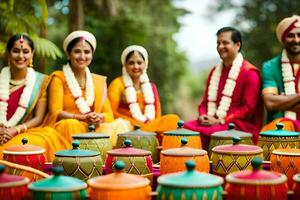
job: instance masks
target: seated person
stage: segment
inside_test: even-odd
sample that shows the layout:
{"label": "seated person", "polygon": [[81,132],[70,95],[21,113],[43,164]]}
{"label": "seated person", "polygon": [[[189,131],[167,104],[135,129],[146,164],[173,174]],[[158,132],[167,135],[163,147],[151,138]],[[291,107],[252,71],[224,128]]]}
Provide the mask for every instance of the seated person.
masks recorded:
{"label": "seated person", "polygon": [[262,69],[262,75],[263,89],[262,93],[265,106],[268,112],[267,119],[267,125],[263,127],[262,131],[264,131],[276,129],[276,123],[280,122],[285,124],[283,129],[293,131],[300,131],[300,89],[299,81],[300,75],[299,64],[300,66],[300,17],[295,15],[284,19],[279,23],[276,30],[277,38],[284,48],[281,54],[264,63]]}
{"label": "seated person", "polygon": [[62,71],[55,71],[51,76],[51,81],[49,87],[49,101],[48,105],[49,113],[45,121],[45,124],[52,126],[71,143],[73,134],[84,133],[88,132],[88,125],[92,124],[96,126],[96,132],[103,133],[107,133],[110,137],[111,142],[115,145],[118,133],[126,132],[130,130],[131,126],[129,122],[120,119],[114,121],[114,119],[110,103],[107,97],[107,93],[106,77],[90,73],[89,66],[92,60],[93,54],[96,49],[96,40],[93,34],[86,31],[74,31],[68,35],[64,41],[63,46],[64,50],[68,57],[69,61],[62,67]]}
{"label": "seated person", "polygon": [[161,142],[163,132],[170,130],[176,129],[179,118],[178,116],[171,114],[161,116],[161,109],[159,97],[156,87],[153,83],[151,83],[146,72],[148,65],[148,52],[141,46],[133,45],[127,47],[122,53],[121,58],[122,66],[122,76],[118,77],[112,81],[108,89],[108,94],[114,115],[117,118],[122,118],[130,121],[132,125],[139,125],[142,130],[158,133],[158,138]]}
{"label": "seated person", "polygon": [[256,143],[262,123],[262,117],[263,113],[262,104],[260,93],[261,89],[261,82],[259,72],[257,68],[244,59],[241,53],[242,41],[240,32],[232,27],[224,27],[217,31],[217,50],[222,61],[221,63],[213,68],[210,73],[206,84],[206,88],[204,96],[198,108],[199,115],[198,119],[186,122],[184,126],[186,128],[195,131],[200,132],[202,141],[203,149],[208,149],[211,134],[218,131],[227,130],[229,123],[234,123],[237,130],[248,132],[253,134],[252,140]]}
{"label": "seated person", "polygon": [[46,150],[45,154],[47,161],[52,161],[54,158],[54,154],[56,151],[66,149],[68,145],[67,141],[60,134],[50,127],[41,127],[47,108],[47,98],[46,90],[49,80],[47,76],[34,70],[32,66],[32,62],[34,51],[34,44],[31,38],[24,34],[18,34],[11,37],[7,43],[6,49],[8,57],[8,65],[1,70],[0,77],[0,160],[3,156],[2,151],[11,145],[22,145],[21,139],[28,138],[28,144],[32,144],[40,146]]}

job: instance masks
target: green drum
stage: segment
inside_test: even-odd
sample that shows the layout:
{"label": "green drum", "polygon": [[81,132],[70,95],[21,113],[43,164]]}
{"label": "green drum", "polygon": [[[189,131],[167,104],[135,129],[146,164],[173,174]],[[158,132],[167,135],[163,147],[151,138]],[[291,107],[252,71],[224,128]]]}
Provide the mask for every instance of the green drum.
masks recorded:
{"label": "green drum", "polygon": [[101,155],[103,161],[104,160],[105,160],[107,155],[107,151],[111,150],[112,149],[112,145],[111,143],[108,135],[100,133],[88,133],[84,134],[77,134],[72,136],[74,140],[76,140],[80,142],[80,149],[89,150],[91,150],[97,152]]}
{"label": "green drum", "polygon": [[159,161],[159,157],[157,148],[159,144],[155,133],[147,132],[141,130],[139,126],[135,125],[134,128],[134,130],[129,132],[125,133],[118,134],[117,144],[116,146],[117,148],[121,148],[123,145],[125,140],[127,139],[131,140],[132,144],[132,146],[139,149],[143,149],[151,152],[152,159],[153,163],[157,163]]}
{"label": "green drum", "polygon": [[157,190],[158,194],[158,200],[178,200],[195,199],[218,200],[222,200],[222,190],[223,178],[213,175],[206,173],[197,172],[195,169],[195,162],[190,160],[186,162],[187,171],[171,174],[164,175],[159,177],[157,181],[158,181],[158,186]]}
{"label": "green drum", "polygon": [[29,187],[31,199],[38,200],[54,200],[59,199],[66,200],[70,200],[74,199],[83,200],[87,199],[87,184],[80,180],[72,177],[70,177],[59,175],[63,172],[63,168],[59,167],[55,167],[53,170],[54,175],[50,177],[30,184]]}
{"label": "green drum", "polygon": [[242,140],[238,143],[243,144],[248,144],[252,145],[253,144],[252,139],[252,134],[246,132],[235,130],[235,124],[233,123],[229,123],[228,128],[228,129],[229,130],[216,132],[211,135],[211,140],[210,142],[208,152],[210,158],[212,151],[211,150],[216,146],[227,144],[232,144],[232,138],[235,136],[239,137]]}
{"label": "green drum", "polygon": [[72,143],[73,149],[71,150],[65,150],[59,151],[55,153],[55,158],[53,162],[53,166],[59,166],[63,167],[64,171],[63,175],[66,175],[78,178],[82,180],[86,181],[90,178],[102,175],[103,169],[103,162],[99,153],[94,151],[88,150],[81,150],[77,148],[81,145],[78,141],[73,141]]}
{"label": "green drum", "polygon": [[264,160],[269,161],[273,150],[278,149],[287,149],[294,148],[298,149],[300,145],[299,144],[300,140],[299,139],[299,134],[298,132],[294,132],[283,130],[285,124],[279,123],[276,124],[277,129],[263,132],[260,133],[260,136],[258,140],[258,146],[260,146],[263,150]]}

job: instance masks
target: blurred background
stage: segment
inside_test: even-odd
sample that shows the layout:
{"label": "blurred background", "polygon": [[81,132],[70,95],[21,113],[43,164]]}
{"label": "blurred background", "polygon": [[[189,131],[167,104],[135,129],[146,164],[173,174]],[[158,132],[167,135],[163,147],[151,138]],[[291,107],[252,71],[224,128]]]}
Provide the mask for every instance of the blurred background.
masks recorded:
{"label": "blurred background", "polygon": [[243,37],[243,53],[245,58],[260,68],[263,62],[278,54],[282,49],[276,38],[275,29],[278,22],[285,17],[300,13],[300,0],[294,0],[194,0],[0,0],[0,67],[7,65],[5,51],[6,42],[10,36],[16,33],[26,32],[32,37],[35,43],[35,51],[34,68],[39,71],[48,74],[57,69],[61,69],[62,64],[67,61],[62,49],[62,43],[67,34],[74,30],[83,29],[91,32],[97,37],[97,47],[93,61],[90,67],[91,71],[108,77],[108,83],[113,79],[121,74],[121,67],[120,56],[123,49],[128,45],[137,44],[144,46],[148,51],[150,60],[148,73],[151,80],[157,85],[161,100],[163,113],[177,113],[185,120],[197,117],[197,107],[204,93],[206,78],[211,67],[219,62],[218,55],[216,51],[216,31],[223,26],[233,26],[241,30]]}

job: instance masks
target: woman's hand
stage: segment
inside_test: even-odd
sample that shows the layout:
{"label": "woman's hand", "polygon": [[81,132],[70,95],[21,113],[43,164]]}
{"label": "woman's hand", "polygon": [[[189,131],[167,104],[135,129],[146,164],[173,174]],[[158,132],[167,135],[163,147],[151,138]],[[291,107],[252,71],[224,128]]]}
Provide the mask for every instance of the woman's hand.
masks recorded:
{"label": "woman's hand", "polygon": [[0,139],[0,143],[1,145],[4,144],[14,137],[17,133],[17,129],[13,128],[7,128],[1,127],[0,130],[0,135],[1,133]]}
{"label": "woman's hand", "polygon": [[90,124],[94,124],[96,125],[104,122],[104,115],[101,113],[92,112],[90,113],[85,115],[86,117],[86,122]]}

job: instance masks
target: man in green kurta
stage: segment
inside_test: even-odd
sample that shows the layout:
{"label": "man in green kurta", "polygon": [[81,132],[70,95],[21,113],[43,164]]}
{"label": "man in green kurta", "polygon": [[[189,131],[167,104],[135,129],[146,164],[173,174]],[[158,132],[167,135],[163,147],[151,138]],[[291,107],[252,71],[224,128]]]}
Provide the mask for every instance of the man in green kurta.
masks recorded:
{"label": "man in green kurta", "polygon": [[262,69],[262,74],[263,88],[262,93],[265,106],[268,112],[267,115],[267,120],[268,124],[261,131],[276,129],[276,123],[281,122],[285,124],[285,130],[300,131],[300,81],[299,83],[300,73],[299,67],[300,65],[300,17],[295,15],[294,16],[283,19],[278,25],[276,29],[277,38],[284,48],[281,54],[264,63]]}

